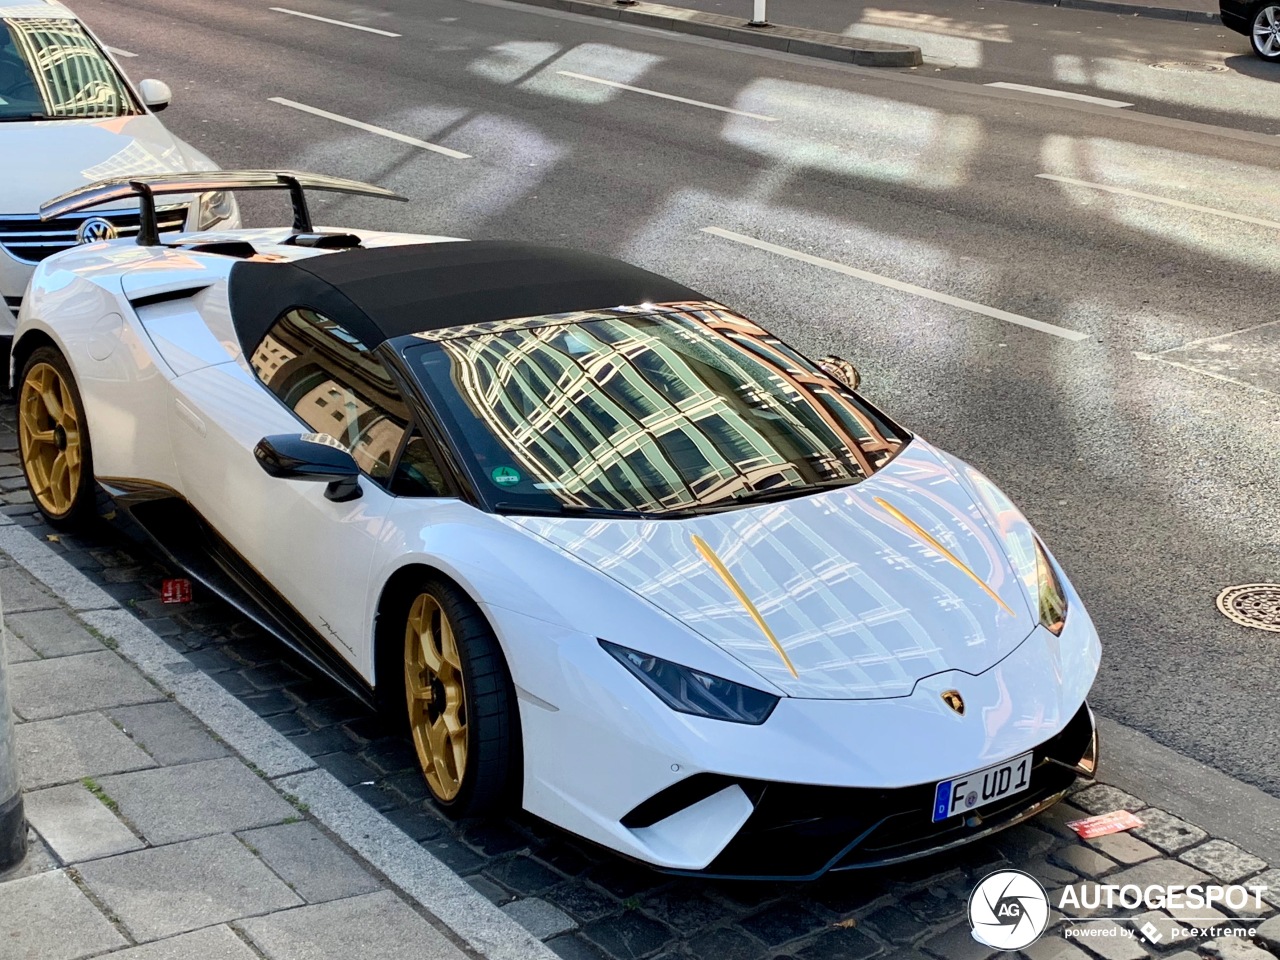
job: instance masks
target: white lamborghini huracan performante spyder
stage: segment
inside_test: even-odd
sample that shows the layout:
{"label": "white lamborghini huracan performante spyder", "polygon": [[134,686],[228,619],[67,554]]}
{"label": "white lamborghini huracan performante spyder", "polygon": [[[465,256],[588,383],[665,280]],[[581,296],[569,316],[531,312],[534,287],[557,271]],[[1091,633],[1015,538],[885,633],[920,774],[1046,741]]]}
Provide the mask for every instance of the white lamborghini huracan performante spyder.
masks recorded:
{"label": "white lamborghini huracan performante spyder", "polygon": [[[857,372],[838,357],[812,361],[729,308],[673,281],[601,256],[536,245],[312,228],[304,189],[393,197],[384,189],[308,173],[245,171],[139,177],[90,185],[44,204],[46,218],[135,197],[143,213],[139,238],[81,245],[43,261],[22,304],[13,356],[22,463],[37,505],[55,525],[92,518],[100,486],[180,565],[364,700],[392,713],[411,737],[432,795],[452,815],[475,815],[518,806],[573,833],[661,870],[717,876],[799,878],[906,859],[968,842],[1037,814],[1096,769],[1098,743],[1087,697],[1101,657],[1097,631],[1061,569],[1020,512],[980,472],[908,433],[856,394]],[[158,235],[156,197],[248,189],[288,189],[295,207],[293,228]]]}

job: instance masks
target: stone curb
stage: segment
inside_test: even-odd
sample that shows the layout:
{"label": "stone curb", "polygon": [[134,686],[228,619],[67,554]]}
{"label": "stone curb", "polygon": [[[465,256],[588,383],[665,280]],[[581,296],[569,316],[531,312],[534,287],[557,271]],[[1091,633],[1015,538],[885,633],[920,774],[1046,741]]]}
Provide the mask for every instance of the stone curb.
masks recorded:
{"label": "stone curb", "polygon": [[110,640],[118,653],[238,752],[247,762],[258,768],[277,791],[307,804],[312,817],[337,836],[425,910],[465,941],[469,948],[489,960],[560,960],[555,953],[328,772],[317,769],[313,760],[123,608],[84,575],[31,534],[5,517],[0,518],[0,549],[68,605],[85,624]]}
{"label": "stone curb", "polygon": [[920,47],[843,36],[838,34],[784,25],[771,25],[761,28],[748,27],[741,18],[703,12],[651,2],[638,2],[626,5],[606,0],[515,0],[521,3],[682,33],[745,44],[777,51],[870,67],[909,67],[922,65],[923,61]]}
{"label": "stone curb", "polygon": [[1138,16],[1196,23],[1221,23],[1220,16],[1215,12],[1194,11],[1154,6],[1148,6],[1105,0],[1021,0],[1026,2],[1121,15]]}

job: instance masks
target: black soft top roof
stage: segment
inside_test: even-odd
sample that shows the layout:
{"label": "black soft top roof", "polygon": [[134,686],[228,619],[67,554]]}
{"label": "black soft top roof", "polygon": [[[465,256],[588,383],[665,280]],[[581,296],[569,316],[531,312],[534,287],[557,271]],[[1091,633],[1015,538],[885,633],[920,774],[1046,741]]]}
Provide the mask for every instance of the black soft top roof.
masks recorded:
{"label": "black soft top roof", "polygon": [[343,326],[369,349],[396,337],[466,324],[639,304],[705,300],[704,296],[671,280],[614,259],[583,252],[534,244],[493,241],[453,241],[385,247],[349,249],[288,262],[240,261],[230,271],[229,294],[233,320],[246,355],[252,354],[269,328],[286,311],[300,307],[311,308]]}

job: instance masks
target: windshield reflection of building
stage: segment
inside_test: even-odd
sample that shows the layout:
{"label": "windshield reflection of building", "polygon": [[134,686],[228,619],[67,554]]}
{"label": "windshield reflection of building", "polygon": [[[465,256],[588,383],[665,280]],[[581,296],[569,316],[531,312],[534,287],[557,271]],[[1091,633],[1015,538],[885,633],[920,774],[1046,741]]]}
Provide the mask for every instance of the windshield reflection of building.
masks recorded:
{"label": "windshield reflection of building", "polygon": [[29,66],[33,80],[49,115],[61,117],[115,117],[127,102],[121,82],[110,62],[105,58],[73,18],[26,18],[18,17],[6,21],[19,53]]}
{"label": "windshield reflection of building", "polygon": [[[637,322],[656,311],[652,305],[547,318],[542,324],[520,321],[482,326],[475,336],[441,339],[441,348],[452,358],[454,382],[469,406],[532,479],[567,503],[653,511],[728,498],[737,491],[868,476],[900,445],[821,371],[816,371],[765,330],[715,304],[664,304],[659,323]],[[769,421],[786,427],[768,434],[761,428]]]}

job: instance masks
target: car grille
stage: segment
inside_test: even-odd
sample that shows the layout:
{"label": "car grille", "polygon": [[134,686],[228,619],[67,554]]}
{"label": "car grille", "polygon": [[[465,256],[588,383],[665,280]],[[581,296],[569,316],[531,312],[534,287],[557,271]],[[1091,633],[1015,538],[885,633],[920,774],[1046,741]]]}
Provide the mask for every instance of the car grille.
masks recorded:
{"label": "car grille", "polygon": [[[33,215],[0,217],[0,245],[13,257],[24,262],[35,263],[77,244],[77,231],[86,220],[95,218],[110,221],[120,237],[136,236],[139,231],[140,217],[139,212],[118,212],[112,211],[99,214],[90,213],[44,221]],[[185,205],[161,208],[156,214],[160,232],[181,231],[185,225],[187,210]]]}
{"label": "car grille", "polygon": [[5,296],[4,301],[16,317],[22,303],[22,297],[15,297]]}

